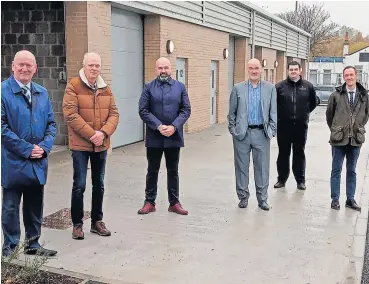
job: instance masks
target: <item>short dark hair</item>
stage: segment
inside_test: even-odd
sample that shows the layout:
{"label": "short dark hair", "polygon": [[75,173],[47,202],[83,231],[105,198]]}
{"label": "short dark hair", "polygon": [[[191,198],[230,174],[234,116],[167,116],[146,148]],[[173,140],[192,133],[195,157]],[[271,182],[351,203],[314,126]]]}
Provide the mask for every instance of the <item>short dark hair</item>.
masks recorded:
{"label": "short dark hair", "polygon": [[357,69],[353,66],[346,66],[343,70],[343,75],[347,69],[354,69],[356,75],[357,73]]}
{"label": "short dark hair", "polygon": [[301,66],[299,62],[295,61],[292,61],[287,64],[287,68],[288,70],[290,66],[293,66],[298,65],[299,69],[301,69]]}

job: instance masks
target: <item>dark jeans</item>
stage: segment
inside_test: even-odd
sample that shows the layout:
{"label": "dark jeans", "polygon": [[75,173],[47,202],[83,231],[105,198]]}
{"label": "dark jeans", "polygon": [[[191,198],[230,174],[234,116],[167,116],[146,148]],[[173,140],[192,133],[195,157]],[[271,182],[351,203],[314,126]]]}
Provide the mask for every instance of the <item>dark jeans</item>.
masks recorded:
{"label": "dark jeans", "polygon": [[286,182],[289,176],[290,172],[290,162],[291,146],[293,151],[292,165],[292,169],[295,179],[297,183],[305,183],[305,169],[306,167],[305,148],[307,137],[308,124],[302,122],[278,122],[277,133],[277,139],[279,150],[277,161],[278,181],[282,182]]}
{"label": "dark jeans", "polygon": [[167,172],[167,179],[168,199],[171,206],[178,203],[179,195],[179,183],[178,168],[180,152],[180,148],[147,148],[147,152],[148,168],[146,179],[146,201],[151,203],[155,206],[155,200],[157,195],[157,191],[158,175],[160,167],[161,159],[164,152],[165,157]]}
{"label": "dark jeans", "polygon": [[3,248],[3,252],[14,250],[19,243],[21,234],[20,226],[19,209],[22,196],[23,194],[23,221],[25,229],[26,241],[30,242],[25,247],[32,248],[39,248],[40,246],[38,242],[41,232],[41,228],[43,217],[43,204],[44,186],[38,185],[40,186],[27,186],[20,188],[3,188],[2,205],[2,226],[4,239]]}
{"label": "dark jeans", "polygon": [[83,199],[86,186],[86,181],[88,162],[90,158],[92,185],[92,196],[91,219],[92,223],[102,220],[103,216],[102,208],[104,191],[104,178],[106,161],[107,151],[99,152],[72,151],[73,165],[74,172],[73,177],[72,199],[71,204],[71,212],[73,225],[78,225],[83,224],[84,208],[84,204]]}
{"label": "dark jeans", "polygon": [[357,147],[349,145],[344,146],[332,146],[332,168],[330,184],[331,184],[331,196],[332,200],[339,200],[340,194],[340,190],[341,174],[343,161],[346,156],[346,194],[347,200],[353,200],[354,198],[356,187],[356,168],[357,162],[360,152],[361,147]]}

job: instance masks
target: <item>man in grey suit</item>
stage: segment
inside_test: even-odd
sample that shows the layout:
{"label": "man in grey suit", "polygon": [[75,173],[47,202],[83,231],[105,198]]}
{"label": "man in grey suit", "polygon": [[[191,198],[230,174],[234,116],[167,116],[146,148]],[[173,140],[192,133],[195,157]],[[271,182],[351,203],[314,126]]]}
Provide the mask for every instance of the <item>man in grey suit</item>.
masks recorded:
{"label": "man in grey suit", "polygon": [[229,131],[233,137],[235,166],[236,185],[236,189],[239,200],[238,208],[246,208],[248,204],[249,192],[249,176],[250,154],[252,150],[254,169],[254,175],[258,204],[259,208],[267,211],[270,207],[267,203],[269,180],[270,156],[270,139],[276,135],[277,123],[277,113],[276,90],[273,84],[260,79],[262,69],[259,59],[252,58],[248,63],[249,80],[235,85],[232,90],[230,97],[228,120],[228,125]]}

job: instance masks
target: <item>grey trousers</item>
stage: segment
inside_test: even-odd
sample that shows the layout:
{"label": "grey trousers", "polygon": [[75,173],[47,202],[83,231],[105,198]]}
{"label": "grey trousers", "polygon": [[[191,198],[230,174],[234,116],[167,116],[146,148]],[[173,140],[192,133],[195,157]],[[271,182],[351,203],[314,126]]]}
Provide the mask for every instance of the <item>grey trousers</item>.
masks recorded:
{"label": "grey trousers", "polygon": [[233,137],[236,184],[236,189],[238,197],[240,200],[249,198],[249,177],[250,153],[252,152],[254,171],[254,175],[257,199],[260,204],[263,201],[267,201],[268,195],[269,178],[270,158],[270,141],[263,130],[257,129],[248,129],[245,138],[241,141]]}

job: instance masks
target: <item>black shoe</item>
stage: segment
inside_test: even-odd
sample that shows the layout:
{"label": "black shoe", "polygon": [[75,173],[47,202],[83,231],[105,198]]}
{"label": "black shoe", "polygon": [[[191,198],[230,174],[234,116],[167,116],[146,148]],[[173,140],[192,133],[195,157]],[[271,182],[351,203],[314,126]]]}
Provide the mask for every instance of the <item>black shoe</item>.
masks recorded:
{"label": "black shoe", "polygon": [[331,208],[335,210],[340,210],[340,205],[338,200],[332,200],[331,204]]}
{"label": "black shoe", "polygon": [[239,202],[238,207],[241,208],[246,208],[248,205],[248,200],[247,199],[243,199]]}
{"label": "black shoe", "polygon": [[297,189],[302,190],[306,190],[306,186],[305,183],[298,183],[297,185]]}
{"label": "black shoe", "polygon": [[274,188],[284,188],[285,187],[285,183],[283,182],[278,181],[274,186]]}
{"label": "black shoe", "polygon": [[354,200],[347,200],[346,203],[346,207],[361,212],[361,207],[357,205],[356,201]]}
{"label": "black shoe", "polygon": [[268,211],[269,211],[270,208],[268,204],[264,201],[262,201],[262,202],[258,204],[258,207],[263,210]]}
{"label": "black shoe", "polygon": [[37,255],[35,254],[42,256],[47,256],[51,257],[56,255],[58,251],[46,249],[42,247],[39,248],[35,248],[25,249],[24,253],[30,255]]}

